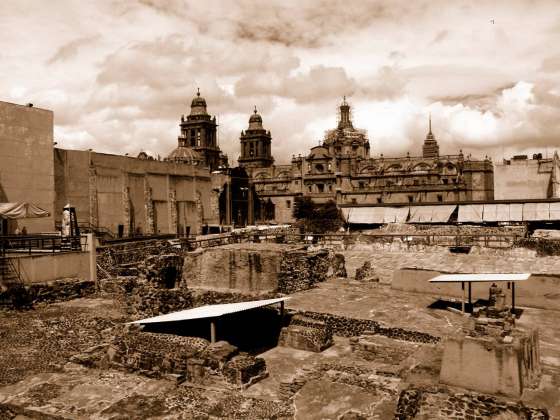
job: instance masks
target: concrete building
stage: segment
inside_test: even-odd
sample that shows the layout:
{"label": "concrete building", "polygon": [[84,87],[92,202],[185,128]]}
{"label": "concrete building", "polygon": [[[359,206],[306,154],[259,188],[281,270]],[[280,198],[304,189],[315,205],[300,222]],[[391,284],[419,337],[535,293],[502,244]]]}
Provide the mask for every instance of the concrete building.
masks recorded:
{"label": "concrete building", "polygon": [[543,158],[541,154],[534,154],[531,160],[527,155],[519,155],[509,159],[504,159],[502,163],[497,163],[494,168],[494,188],[496,200],[526,199],[549,199],[560,198],[560,160],[556,151],[552,158]]}
{"label": "concrete building", "polygon": [[[142,155],[138,158],[85,151],[54,149],[55,165],[56,209],[62,209],[67,202],[75,207],[80,222],[101,232],[107,230],[117,236],[164,234],[195,234],[200,232],[204,224],[218,223],[218,193],[213,190],[211,176],[209,170],[203,166],[181,162],[147,159]],[[61,212],[56,212],[56,221],[60,222]]]}
{"label": "concrete building", "polygon": [[[441,203],[494,200],[493,165],[489,159],[478,160],[464,155],[460,150],[458,155],[440,155],[437,141],[432,131],[430,117],[429,130],[424,142],[422,156],[387,158],[382,155],[376,158],[370,157],[370,145],[365,131],[354,128],[351,118],[350,106],[344,99],[339,108],[339,122],[336,128],[328,131],[321,145],[312,148],[307,156],[293,157],[290,164],[274,166],[270,150],[271,134],[264,129],[261,116],[255,112],[249,120],[249,127],[241,136],[241,156],[238,164],[247,170],[260,203],[270,203],[274,206],[271,218],[279,222],[292,222],[292,206],[296,196],[308,196],[318,203],[334,199],[339,205],[366,205],[371,206],[393,204],[428,203]],[[271,217],[271,212],[255,212],[255,220],[265,220]]]}
{"label": "concrete building", "polygon": [[53,148],[53,111],[37,108],[30,104],[24,106],[0,101],[0,202],[27,202],[32,203],[50,212],[50,217],[30,219],[4,220],[0,222],[0,235],[13,233],[17,228],[21,229],[25,226],[29,233],[54,231],[54,206],[55,198]]}
{"label": "concrete building", "polygon": [[[78,218],[85,225],[101,231],[107,230],[118,236],[165,234],[175,234],[184,235],[201,233],[204,225],[220,223],[219,204],[220,185],[227,183],[222,174],[210,174],[215,169],[227,167],[227,158],[217,145],[215,117],[211,118],[207,112],[205,100],[198,91],[191,104],[191,111],[187,117],[181,117],[178,145],[163,161],[157,160],[142,152],[136,157],[106,154],[86,151],[55,149],[55,163],[56,207],[61,209],[67,202],[76,207]],[[60,221],[59,211],[56,220]]]}

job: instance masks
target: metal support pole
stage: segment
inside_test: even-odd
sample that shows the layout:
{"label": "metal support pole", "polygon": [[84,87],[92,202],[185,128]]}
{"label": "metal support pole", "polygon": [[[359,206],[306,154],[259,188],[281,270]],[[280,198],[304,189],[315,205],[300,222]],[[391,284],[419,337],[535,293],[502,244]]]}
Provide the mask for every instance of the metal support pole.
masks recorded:
{"label": "metal support pole", "polygon": [[463,315],[465,312],[465,285],[463,281],[462,284],[462,295],[461,308]]}
{"label": "metal support pole", "polygon": [[512,307],[511,312],[514,313],[515,311],[515,282],[512,282],[511,284],[512,302]]}
{"label": "metal support pole", "polygon": [[468,282],[468,303],[472,305],[472,283],[470,282]]}
{"label": "metal support pole", "polygon": [[212,319],[210,323],[210,327],[211,343],[215,343],[216,341],[216,330],[215,319]]}
{"label": "metal support pole", "polygon": [[86,235],[87,239],[87,245],[89,253],[89,265],[90,281],[95,281],[95,289],[98,290],[97,269],[96,256],[95,233],[91,232]]}

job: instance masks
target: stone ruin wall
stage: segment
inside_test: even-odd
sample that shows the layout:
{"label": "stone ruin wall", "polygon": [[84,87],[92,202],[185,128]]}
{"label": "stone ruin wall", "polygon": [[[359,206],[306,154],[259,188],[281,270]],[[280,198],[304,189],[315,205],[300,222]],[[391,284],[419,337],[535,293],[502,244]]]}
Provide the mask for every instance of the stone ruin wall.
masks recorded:
{"label": "stone ruin wall", "polygon": [[373,320],[352,318],[339,315],[324,313],[307,311],[297,312],[297,315],[314,320],[323,322],[332,334],[344,337],[354,337],[359,336],[367,332],[384,336],[392,339],[429,344],[434,344],[439,342],[440,338],[427,333],[399,328],[386,327],[379,322]]}
{"label": "stone ruin wall", "polygon": [[111,340],[72,357],[71,361],[90,367],[108,369],[112,368],[137,373],[154,378],[166,377],[180,382],[186,380],[190,382],[204,385],[227,384],[237,387],[244,387],[267,376],[266,364],[264,359],[239,352],[236,347],[224,341],[212,343],[205,339],[196,337],[186,337],[142,331],[141,327],[133,326],[125,326],[114,330]]}
{"label": "stone ruin wall", "polygon": [[350,276],[354,276],[356,270],[363,266],[365,262],[369,261],[380,282],[386,284],[392,284],[394,272],[400,269],[411,268],[449,273],[498,273],[503,272],[526,273],[548,276],[560,276],[560,256],[548,256],[538,257],[536,251],[524,248],[491,248],[473,247],[469,254],[454,254],[449,251],[449,247],[441,246],[408,246],[403,243],[393,242],[386,244],[358,244],[349,246],[339,252],[344,255],[347,269]]}
{"label": "stone ruin wall", "polygon": [[331,275],[339,275],[343,272],[344,262],[340,255],[336,255],[326,250],[320,250],[310,251],[302,247],[269,244],[260,246],[251,244],[245,244],[240,246],[228,246],[216,248],[201,249],[186,254],[183,272],[183,277],[188,287],[245,292],[277,292],[287,294],[311,288]]}
{"label": "stone ruin wall", "polygon": [[533,383],[540,373],[540,362],[537,330],[527,333],[515,334],[513,343],[503,343],[491,337],[472,337],[463,335],[449,336],[444,341],[444,352],[440,376],[440,382],[450,385],[486,393],[517,397],[521,396],[523,389]]}
{"label": "stone ruin wall", "polygon": [[460,392],[452,391],[444,386],[428,386],[424,387],[410,387],[400,392],[395,413],[395,420],[412,420],[418,418],[434,419],[438,418],[459,419],[482,419],[491,418],[549,420],[549,415],[546,409],[527,407],[521,402],[511,402],[505,401],[498,397],[470,392]]}

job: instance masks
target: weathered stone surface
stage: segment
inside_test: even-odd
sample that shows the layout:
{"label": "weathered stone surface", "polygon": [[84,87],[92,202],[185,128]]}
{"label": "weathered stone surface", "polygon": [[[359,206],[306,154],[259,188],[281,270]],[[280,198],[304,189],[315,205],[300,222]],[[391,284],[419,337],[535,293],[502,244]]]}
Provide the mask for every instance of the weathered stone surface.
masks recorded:
{"label": "weathered stone surface", "polygon": [[310,251],[302,247],[295,247],[291,245],[271,244],[262,245],[250,244],[235,244],[213,248],[201,249],[186,254],[183,272],[183,279],[189,287],[247,292],[270,292],[275,291],[288,294],[300,290],[305,290],[326,279],[330,270],[336,276],[346,276],[343,255],[336,255],[326,250]]}
{"label": "weathered stone surface", "polygon": [[279,345],[307,351],[320,352],[332,345],[333,341],[332,332],[325,322],[317,320],[300,315],[295,315],[291,318],[289,326],[282,328],[279,340]]}
{"label": "weathered stone surface", "polygon": [[402,391],[400,395],[395,413],[395,420],[411,420],[417,418],[442,419],[484,419],[488,418],[513,419],[549,419],[547,409],[529,407],[520,402],[509,402],[494,396],[469,392],[455,392],[440,386],[429,386],[420,388],[411,387]]}
{"label": "weathered stone surface", "polygon": [[378,282],[379,280],[377,276],[375,274],[375,269],[374,271],[372,267],[370,261],[366,261],[362,266],[357,269],[356,270],[355,276],[355,280],[360,281],[373,281]]}

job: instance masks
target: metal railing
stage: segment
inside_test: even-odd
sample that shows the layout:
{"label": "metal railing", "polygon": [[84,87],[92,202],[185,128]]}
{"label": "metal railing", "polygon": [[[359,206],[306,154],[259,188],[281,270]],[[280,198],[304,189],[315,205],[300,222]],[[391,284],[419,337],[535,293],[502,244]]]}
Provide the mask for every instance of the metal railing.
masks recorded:
{"label": "metal railing", "polygon": [[74,251],[82,251],[82,241],[81,236],[65,237],[58,235],[9,235],[7,236],[0,236],[0,256],[4,256],[9,253],[24,253],[29,254],[50,252],[52,253]]}

